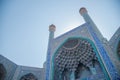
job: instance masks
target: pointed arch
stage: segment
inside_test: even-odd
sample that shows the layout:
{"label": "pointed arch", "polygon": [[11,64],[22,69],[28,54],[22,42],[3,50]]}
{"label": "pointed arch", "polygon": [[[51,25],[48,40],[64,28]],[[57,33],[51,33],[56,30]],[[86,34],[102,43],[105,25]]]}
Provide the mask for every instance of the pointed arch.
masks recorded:
{"label": "pointed arch", "polygon": [[19,79],[22,80],[38,80],[34,74],[30,73],[24,75]]}
{"label": "pointed arch", "polygon": [[[53,56],[52,56],[52,64],[51,65],[52,67],[51,68],[52,75],[51,75],[51,80],[56,80],[56,76],[57,76],[57,78],[59,78],[59,80],[62,80],[64,77],[60,76],[60,75],[62,75],[62,73],[64,72],[64,70],[66,70],[67,67],[67,72],[66,73],[68,72],[70,75],[72,70],[75,70],[76,71],[75,69],[78,68],[76,66],[78,66],[79,62],[83,64],[78,67],[82,67],[85,68],[85,71],[81,73],[84,74],[86,71],[90,72],[91,70],[92,74],[96,73],[94,71],[95,69],[93,69],[94,66],[92,66],[93,65],[93,62],[96,64],[95,66],[97,66],[98,65],[99,68],[99,64],[101,66],[101,69],[103,74],[101,75],[102,78],[105,78],[105,75],[107,71],[105,70],[105,68],[101,59],[100,56],[95,46],[95,44],[90,39],[82,38],[82,37],[72,37],[65,40],[58,48],[58,49],[56,49],[56,52],[53,54]],[[81,49],[84,50],[85,49],[86,50],[89,52],[89,50],[91,50],[91,53],[90,54],[92,55],[88,56],[87,53],[83,51],[84,54],[82,55],[82,57],[77,59],[78,62],[76,63],[76,61],[74,61],[74,59],[76,59],[78,57],[74,58],[73,60],[72,57],[76,57],[71,55],[79,55],[78,53],[79,53],[79,52],[77,52],[77,54],[76,54],[76,51],[81,51]],[[68,60],[67,61],[63,59],[66,58],[66,52],[68,57],[69,56],[71,59],[68,58]],[[96,60],[97,57],[97,61],[100,63],[94,62],[93,60]],[[68,75],[65,76],[66,78],[65,79],[67,78],[67,80],[69,80],[68,77],[67,77]],[[86,78],[89,78],[90,76],[86,76]],[[86,48],[89,47],[89,49],[85,49]],[[81,55],[81,52],[80,52],[80,55]],[[69,65],[72,67],[69,67]],[[57,65],[56,62],[58,63]],[[61,57],[60,55],[62,55]],[[60,61],[59,59],[61,59]],[[65,63],[64,61],[66,61]],[[90,73],[88,75],[90,74],[92,76]],[[81,48],[84,48],[84,49]],[[74,49],[77,49],[77,50]],[[84,59],[83,56],[84,56]],[[92,56],[92,57],[89,57]],[[70,64],[67,64],[70,63]],[[58,65],[61,64],[61,65]],[[82,47],[80,48],[80,47]],[[68,53],[68,52],[70,52]],[[55,66],[57,66],[55,67]],[[63,68],[63,67],[65,67]],[[70,69],[68,70],[68,69]],[[55,70],[57,70],[55,71]],[[60,71],[62,71],[60,72]],[[54,75],[54,74],[56,74]],[[57,75],[57,74],[59,74]],[[69,55],[70,54],[70,55]],[[80,56],[79,57],[80,57]],[[89,62],[90,61],[90,62]],[[91,66],[92,66],[92,67]],[[60,68],[59,67],[60,67]],[[77,72],[76,72],[77,73]],[[76,76],[75,76],[76,77]],[[94,77],[94,76],[93,76]]]}
{"label": "pointed arch", "polygon": [[0,64],[0,80],[4,80],[6,76],[7,71],[6,70],[3,64]]}

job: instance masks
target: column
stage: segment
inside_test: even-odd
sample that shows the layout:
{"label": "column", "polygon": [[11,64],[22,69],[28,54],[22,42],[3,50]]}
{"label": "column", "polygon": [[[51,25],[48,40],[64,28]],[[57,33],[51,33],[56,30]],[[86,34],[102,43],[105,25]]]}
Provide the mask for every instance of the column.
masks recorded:
{"label": "column", "polygon": [[51,52],[51,47],[52,41],[54,38],[54,33],[56,28],[55,25],[54,26],[53,24],[49,26],[49,40],[48,45],[47,56],[46,60],[47,58],[46,63],[46,79],[44,80],[50,80],[50,64],[51,66],[50,62]]}
{"label": "column", "polygon": [[96,73],[96,69],[93,67],[89,67],[91,72],[92,72],[93,75],[97,74]]}
{"label": "column", "polygon": [[75,80],[75,71],[73,70],[70,75],[70,80]]}

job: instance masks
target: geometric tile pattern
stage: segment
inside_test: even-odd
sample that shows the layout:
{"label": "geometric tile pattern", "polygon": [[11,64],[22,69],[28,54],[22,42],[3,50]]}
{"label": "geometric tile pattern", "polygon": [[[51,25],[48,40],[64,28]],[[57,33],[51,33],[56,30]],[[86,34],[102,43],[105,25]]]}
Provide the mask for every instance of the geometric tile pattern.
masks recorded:
{"label": "geometric tile pattern", "polygon": [[55,62],[57,67],[59,68],[57,69],[61,72],[65,70],[63,69],[66,69],[70,71],[75,71],[78,66],[79,63],[82,63],[84,66],[89,67],[94,65],[92,63],[93,59],[96,59],[96,57],[93,49],[91,45],[87,40],[83,39],[73,39],[75,38],[71,39],[73,38],[69,39],[68,38],[67,43],[66,41],[60,49],[59,49],[58,53],[55,58]]}

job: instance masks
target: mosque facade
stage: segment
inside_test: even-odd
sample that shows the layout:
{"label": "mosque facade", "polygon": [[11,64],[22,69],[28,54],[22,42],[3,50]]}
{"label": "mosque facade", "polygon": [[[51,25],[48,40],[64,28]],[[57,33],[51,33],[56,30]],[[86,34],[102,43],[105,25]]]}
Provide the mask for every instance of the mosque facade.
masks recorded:
{"label": "mosque facade", "polygon": [[84,18],[85,22],[85,23],[61,35],[55,38],[54,39],[54,34],[56,27],[56,26],[52,24],[52,25],[49,26],[49,38],[47,54],[46,60],[44,64],[43,68],[41,68],[31,67],[18,65],[14,63],[5,57],[1,55],[0,56],[0,80],[120,80],[120,26],[119,28],[111,38],[109,41],[105,38],[104,37],[99,30],[90,17],[86,9],[87,8],[82,7],[79,11],[82,17]]}

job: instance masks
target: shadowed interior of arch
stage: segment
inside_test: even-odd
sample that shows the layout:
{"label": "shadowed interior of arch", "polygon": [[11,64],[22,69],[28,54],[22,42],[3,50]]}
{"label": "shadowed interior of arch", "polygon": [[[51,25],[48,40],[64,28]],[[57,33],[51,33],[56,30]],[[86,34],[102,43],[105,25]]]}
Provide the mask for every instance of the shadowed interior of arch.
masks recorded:
{"label": "shadowed interior of arch", "polygon": [[29,73],[24,75],[19,79],[22,80],[38,80],[34,74],[33,73]]}

